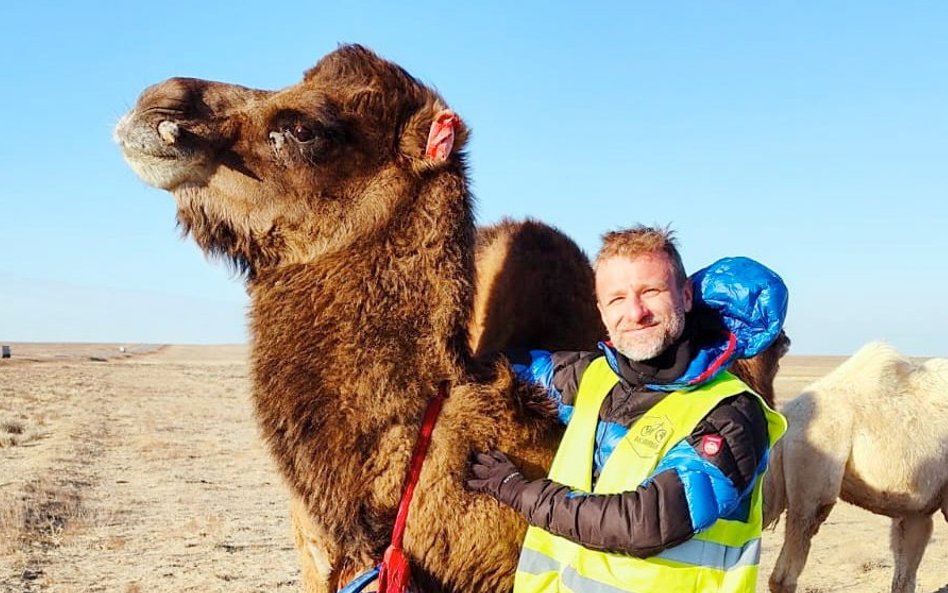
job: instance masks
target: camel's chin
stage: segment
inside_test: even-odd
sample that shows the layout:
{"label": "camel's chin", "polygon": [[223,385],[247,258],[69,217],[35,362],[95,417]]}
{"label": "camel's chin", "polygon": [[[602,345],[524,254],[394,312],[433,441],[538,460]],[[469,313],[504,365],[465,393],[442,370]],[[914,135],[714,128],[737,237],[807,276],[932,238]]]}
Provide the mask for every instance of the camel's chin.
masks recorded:
{"label": "camel's chin", "polygon": [[130,167],[141,180],[151,186],[168,191],[173,191],[183,185],[195,181],[195,172],[204,170],[199,162],[157,155],[153,155],[135,151],[123,150],[123,154]]}

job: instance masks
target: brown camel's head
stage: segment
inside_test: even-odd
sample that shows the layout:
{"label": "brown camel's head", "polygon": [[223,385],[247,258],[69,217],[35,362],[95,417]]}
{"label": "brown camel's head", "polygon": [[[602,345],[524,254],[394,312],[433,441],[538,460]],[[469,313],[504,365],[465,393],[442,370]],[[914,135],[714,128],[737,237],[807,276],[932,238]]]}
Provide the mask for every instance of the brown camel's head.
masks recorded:
{"label": "brown camel's head", "polygon": [[[144,90],[134,108],[116,125],[115,136],[128,163],[145,182],[175,194],[179,224],[206,252],[231,258],[241,270],[252,276],[262,269],[284,263],[304,263],[336,249],[382,225],[399,200],[413,195],[412,187],[439,173],[463,175],[463,155],[459,154],[467,135],[463,124],[448,112],[442,99],[396,65],[357,45],[344,46],[321,59],[296,85],[274,92],[190,78],[173,78]],[[447,127],[435,130],[432,125],[447,121]]]}

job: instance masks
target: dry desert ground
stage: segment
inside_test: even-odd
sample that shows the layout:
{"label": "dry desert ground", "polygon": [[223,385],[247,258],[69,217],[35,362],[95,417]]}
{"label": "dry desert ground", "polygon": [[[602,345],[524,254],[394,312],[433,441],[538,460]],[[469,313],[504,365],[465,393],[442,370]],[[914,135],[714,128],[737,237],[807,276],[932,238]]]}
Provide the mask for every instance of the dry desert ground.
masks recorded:
{"label": "dry desert ground", "polygon": [[[246,346],[154,346],[107,344],[12,344],[13,358],[0,361],[0,593],[105,592],[132,593],[183,592],[222,593],[298,591],[298,571],[287,518],[287,496],[255,429],[249,395]],[[888,592],[892,566],[888,543],[888,519],[839,503],[815,540],[809,563],[801,577],[799,592]],[[948,593],[948,526],[937,514],[934,534],[919,571],[919,592]],[[841,358],[788,356],[778,377],[778,397],[785,400],[839,363]],[[782,528],[766,533],[759,590],[763,592],[782,539]]]}

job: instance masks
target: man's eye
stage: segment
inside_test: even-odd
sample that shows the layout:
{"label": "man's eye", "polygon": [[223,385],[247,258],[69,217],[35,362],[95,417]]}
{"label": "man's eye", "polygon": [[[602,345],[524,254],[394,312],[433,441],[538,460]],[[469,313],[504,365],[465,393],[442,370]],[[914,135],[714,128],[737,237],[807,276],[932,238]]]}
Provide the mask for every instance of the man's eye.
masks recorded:
{"label": "man's eye", "polygon": [[315,139],[316,135],[312,128],[300,123],[296,123],[287,129],[287,132],[297,141],[301,143],[308,143]]}

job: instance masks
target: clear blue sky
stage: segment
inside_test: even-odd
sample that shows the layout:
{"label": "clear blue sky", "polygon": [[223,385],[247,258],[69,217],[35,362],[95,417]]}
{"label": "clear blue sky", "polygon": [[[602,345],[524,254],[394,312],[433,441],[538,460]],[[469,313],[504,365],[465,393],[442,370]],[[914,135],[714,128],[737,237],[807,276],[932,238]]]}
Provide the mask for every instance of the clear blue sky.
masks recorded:
{"label": "clear blue sky", "polygon": [[792,291],[787,328],[796,354],[849,354],[869,339],[884,339],[910,355],[948,355],[948,50],[948,2],[749,2],[715,1],[582,3],[541,2],[405,3],[395,2],[197,3],[172,0],[145,8],[136,3],[7,3],[0,11],[0,114],[0,341],[239,342],[246,340],[246,298],[242,283],[177,235],[172,197],[137,180],[111,140],[111,127],[144,87],[177,74],[265,88],[286,87],[340,42],[362,42],[436,87],[472,128],[471,170],[482,223],[505,216],[534,216],[559,226],[592,254],[603,231],[635,222],[670,224],[679,231],[686,266],[692,271],[726,255],[754,256],[782,275]]}

